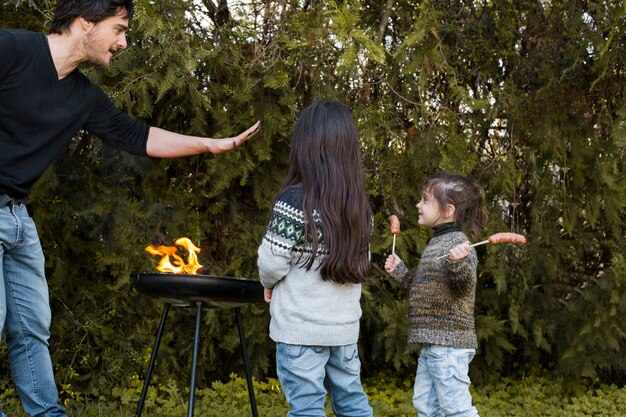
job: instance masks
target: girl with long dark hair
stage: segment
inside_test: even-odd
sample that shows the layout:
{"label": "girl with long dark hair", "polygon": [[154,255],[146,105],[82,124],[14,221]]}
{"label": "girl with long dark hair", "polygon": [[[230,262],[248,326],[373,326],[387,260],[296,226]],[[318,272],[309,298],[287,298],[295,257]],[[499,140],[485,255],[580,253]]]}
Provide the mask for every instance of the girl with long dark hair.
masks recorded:
{"label": "girl with long dark hair", "polygon": [[324,416],[325,395],[329,392],[334,413],[341,416],[373,416],[360,380],[360,363],[357,346],[359,331],[361,284],[367,280],[370,271],[369,244],[372,228],[372,213],[365,188],[359,140],[355,124],[349,110],[338,101],[315,101],[301,113],[293,134],[288,172],[274,204],[268,229],[258,250],[258,268],[271,314],[270,336],[277,344],[277,373],[286,397],[292,408],[288,416]]}

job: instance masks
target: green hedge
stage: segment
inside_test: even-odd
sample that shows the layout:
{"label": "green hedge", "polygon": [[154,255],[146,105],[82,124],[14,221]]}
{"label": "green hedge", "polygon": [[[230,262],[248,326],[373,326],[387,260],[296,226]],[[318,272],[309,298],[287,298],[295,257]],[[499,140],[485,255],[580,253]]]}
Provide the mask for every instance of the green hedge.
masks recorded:
{"label": "green hedge", "polygon": [[[82,131],[33,189],[29,205],[42,237],[53,315],[50,349],[63,399],[112,397],[111,388],[144,372],[163,304],[130,290],[129,277],[133,271],[154,270],[156,261],[142,249],[150,243],[170,244],[183,235],[201,247],[200,259],[206,273],[257,278],[256,251],[266,227],[274,197],[285,174],[291,135],[299,111],[315,97],[336,97],[350,106],[360,131],[370,199],[376,216],[371,250],[375,273],[363,292],[360,346],[366,378],[385,371],[410,380],[417,348],[407,343],[407,294],[386,277],[382,267],[393,243],[386,217],[395,212],[403,223],[395,251],[414,269],[430,235],[417,222],[418,183],[437,170],[449,170],[474,177],[485,187],[491,220],[486,234],[512,230],[527,235],[527,246],[493,245],[478,247],[479,275],[476,302],[477,355],[472,363],[473,381],[482,387],[493,374],[516,375],[526,366],[541,367],[572,378],[601,378],[608,383],[626,382],[626,255],[626,174],[626,93],[624,78],[626,50],[626,14],[622,2],[564,0],[507,2],[431,0],[390,2],[369,0],[288,2],[264,1],[242,8],[229,4],[231,21],[218,27],[205,21],[206,6],[194,0],[138,0],[130,33],[131,47],[118,55],[106,75],[85,67],[86,73],[107,92],[121,109],[149,124],[192,135],[231,136],[262,119],[262,133],[235,151],[224,155],[162,160],[135,157],[116,151]],[[231,372],[244,373],[232,311],[211,311],[204,314],[198,381],[227,380]],[[193,311],[171,311],[155,373],[185,386],[193,337]],[[251,305],[241,309],[254,373],[261,381],[274,376],[274,343],[268,338],[268,306]],[[8,0],[0,8],[0,26],[46,30],[53,1]],[[4,344],[0,344],[0,387],[10,385]]]}

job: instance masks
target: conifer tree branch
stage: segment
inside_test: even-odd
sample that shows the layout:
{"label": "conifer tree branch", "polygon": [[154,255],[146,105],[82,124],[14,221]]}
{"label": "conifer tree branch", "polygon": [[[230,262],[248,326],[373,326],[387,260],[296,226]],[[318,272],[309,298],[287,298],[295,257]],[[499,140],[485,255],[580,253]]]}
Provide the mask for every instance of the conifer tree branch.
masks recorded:
{"label": "conifer tree branch", "polygon": [[214,3],[213,0],[202,0],[202,2],[208,10],[209,17],[218,28],[223,26],[229,23],[231,18],[230,13],[227,2],[227,0],[218,0],[217,4]]}
{"label": "conifer tree branch", "polygon": [[378,34],[376,39],[378,43],[382,42],[387,28],[389,19],[391,15],[392,10],[394,1],[392,0],[387,0],[384,13],[379,24]]}

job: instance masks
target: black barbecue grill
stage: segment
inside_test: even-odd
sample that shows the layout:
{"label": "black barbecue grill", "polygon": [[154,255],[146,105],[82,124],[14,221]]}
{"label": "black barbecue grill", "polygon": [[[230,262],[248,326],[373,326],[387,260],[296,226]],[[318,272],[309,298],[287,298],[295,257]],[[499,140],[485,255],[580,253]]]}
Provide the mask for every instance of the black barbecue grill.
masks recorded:
{"label": "black barbecue grill", "polygon": [[131,284],[139,293],[159,299],[165,303],[152,351],[135,417],[140,417],[142,413],[159,346],[170,307],[196,307],[196,320],[190,382],[190,392],[188,410],[188,417],[193,416],[195,396],[196,372],[199,348],[202,308],[233,308],[236,317],[247,381],[249,397],[253,416],[258,417],[252,381],[250,366],[245,343],[240,307],[250,303],[263,302],[263,288],[260,282],[248,279],[196,274],[149,273],[141,272],[132,274],[131,279]]}

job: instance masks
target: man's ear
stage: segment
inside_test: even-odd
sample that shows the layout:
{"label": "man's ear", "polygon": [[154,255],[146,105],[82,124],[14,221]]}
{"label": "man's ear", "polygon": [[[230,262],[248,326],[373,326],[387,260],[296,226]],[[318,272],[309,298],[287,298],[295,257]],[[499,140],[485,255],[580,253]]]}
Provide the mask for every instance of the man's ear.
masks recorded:
{"label": "man's ear", "polygon": [[94,25],[94,23],[90,21],[88,21],[81,16],[78,16],[77,18],[81,28],[84,30],[82,31],[89,31]]}

